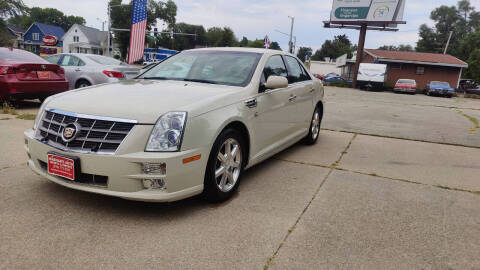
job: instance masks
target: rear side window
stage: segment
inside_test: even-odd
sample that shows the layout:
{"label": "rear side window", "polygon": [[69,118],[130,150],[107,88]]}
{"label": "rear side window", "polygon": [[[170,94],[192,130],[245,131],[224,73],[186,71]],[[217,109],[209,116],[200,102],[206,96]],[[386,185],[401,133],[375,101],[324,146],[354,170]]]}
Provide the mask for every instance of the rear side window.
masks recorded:
{"label": "rear side window", "polygon": [[70,55],[64,55],[63,59],[61,61],[61,66],[84,66],[85,64],[82,60],[77,57]]}
{"label": "rear side window", "polygon": [[86,56],[90,59],[99,64],[104,65],[124,65],[124,63],[120,61],[113,58],[99,55],[95,55],[97,56]]}
{"label": "rear side window", "polygon": [[289,84],[310,80],[310,77],[296,59],[290,56],[286,56],[285,58],[288,68],[289,73],[288,76]]}
{"label": "rear side window", "polygon": [[47,61],[53,64],[58,64],[59,61],[61,57],[61,55],[52,55],[54,56],[50,56],[46,58]]}
{"label": "rear side window", "polygon": [[271,57],[270,57],[267,62],[265,66],[263,74],[265,79],[266,80],[267,80],[269,76],[276,76],[287,77],[287,71],[285,65],[281,56],[279,55],[275,55]]}
{"label": "rear side window", "polygon": [[48,62],[42,58],[30,52],[24,51],[25,50],[15,49],[11,50],[7,48],[0,48],[0,57],[3,61],[12,62],[34,63],[37,63],[48,64]]}

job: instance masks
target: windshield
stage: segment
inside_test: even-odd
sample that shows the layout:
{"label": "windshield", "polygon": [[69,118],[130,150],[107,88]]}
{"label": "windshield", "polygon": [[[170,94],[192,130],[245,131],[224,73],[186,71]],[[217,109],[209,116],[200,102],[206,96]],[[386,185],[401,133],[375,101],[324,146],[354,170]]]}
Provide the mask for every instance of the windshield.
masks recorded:
{"label": "windshield", "polygon": [[138,78],[149,79],[176,80],[228,85],[237,86],[245,86],[249,83],[261,56],[259,53],[221,51],[220,51],[186,51],[171,57],[144,73]]}
{"label": "windshield", "polygon": [[398,81],[398,84],[415,84],[415,81],[414,80],[402,79]]}
{"label": "windshield", "polygon": [[113,58],[103,56],[97,55],[99,56],[86,56],[90,59],[99,64],[104,65],[124,65],[124,63],[120,61]]}
{"label": "windshield", "polygon": [[431,82],[431,85],[435,86],[450,87],[449,83],[445,82],[441,82],[433,81],[435,82]]}

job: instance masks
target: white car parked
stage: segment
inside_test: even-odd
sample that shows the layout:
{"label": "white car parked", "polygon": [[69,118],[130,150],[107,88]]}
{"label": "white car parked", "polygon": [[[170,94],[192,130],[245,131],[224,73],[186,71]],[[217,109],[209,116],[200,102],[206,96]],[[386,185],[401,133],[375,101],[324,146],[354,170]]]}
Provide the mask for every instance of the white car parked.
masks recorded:
{"label": "white car parked", "polygon": [[317,141],[324,110],[323,98],[324,90],[320,81],[314,78],[300,61],[294,56],[275,50],[228,48],[210,48],[185,51],[170,58],[144,73],[137,79],[74,90],[50,97],[42,104],[33,128],[25,132],[25,147],[29,157],[28,164],[33,171],[56,183],[70,188],[134,200],[166,202],[178,200],[202,193],[209,202],[227,200],[238,187],[243,171],[281,151],[301,140],[307,144],[313,144]]}

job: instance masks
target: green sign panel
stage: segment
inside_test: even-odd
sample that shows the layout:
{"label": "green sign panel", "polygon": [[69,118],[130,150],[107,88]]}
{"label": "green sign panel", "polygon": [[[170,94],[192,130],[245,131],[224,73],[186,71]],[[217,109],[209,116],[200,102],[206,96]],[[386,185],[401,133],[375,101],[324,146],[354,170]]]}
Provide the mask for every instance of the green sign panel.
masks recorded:
{"label": "green sign panel", "polygon": [[335,17],[338,19],[353,20],[357,19],[361,20],[366,19],[369,12],[369,7],[340,7],[335,10]]}

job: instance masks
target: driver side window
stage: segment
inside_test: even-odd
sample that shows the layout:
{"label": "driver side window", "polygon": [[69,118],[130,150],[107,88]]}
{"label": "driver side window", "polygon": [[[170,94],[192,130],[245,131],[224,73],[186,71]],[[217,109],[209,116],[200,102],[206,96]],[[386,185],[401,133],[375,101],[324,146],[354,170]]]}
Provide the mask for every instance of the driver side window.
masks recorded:
{"label": "driver side window", "polygon": [[266,82],[269,76],[279,76],[287,78],[287,70],[282,58],[280,55],[275,55],[270,57],[265,65],[264,72],[263,70],[262,82]]}

